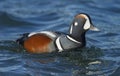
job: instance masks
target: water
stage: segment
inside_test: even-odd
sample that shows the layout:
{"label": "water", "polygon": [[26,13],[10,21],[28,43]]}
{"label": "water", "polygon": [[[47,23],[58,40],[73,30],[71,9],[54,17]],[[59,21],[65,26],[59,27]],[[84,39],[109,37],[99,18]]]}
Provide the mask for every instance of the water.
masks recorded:
{"label": "water", "polygon": [[[54,76],[120,76],[120,33],[119,35],[120,29],[120,1],[118,0],[105,0],[107,1],[95,0],[90,1],[86,0],[76,0],[72,1],[68,0],[60,0],[56,1],[46,0],[41,1],[35,0],[2,0],[0,2],[0,76]],[[52,30],[57,31],[68,32],[69,27],[72,20],[75,15],[82,12],[88,14],[91,16],[93,24],[97,26],[101,31],[99,32],[90,32],[92,31],[87,32],[86,36],[87,44],[86,48],[85,48],[81,50],[76,49],[72,51],[68,52],[59,53],[43,54],[31,54],[24,52],[25,50],[19,46],[14,42],[16,39],[20,37],[20,34],[28,32],[46,30]]]}

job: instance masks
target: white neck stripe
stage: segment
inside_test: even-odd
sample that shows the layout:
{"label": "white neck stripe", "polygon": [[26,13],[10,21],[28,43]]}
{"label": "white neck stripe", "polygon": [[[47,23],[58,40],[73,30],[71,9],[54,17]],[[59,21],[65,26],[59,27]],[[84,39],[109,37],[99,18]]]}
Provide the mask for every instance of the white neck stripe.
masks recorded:
{"label": "white neck stripe", "polygon": [[70,34],[72,34],[73,26],[74,25],[71,25],[70,30]]}
{"label": "white neck stripe", "polygon": [[58,37],[55,42],[56,42],[57,47],[59,51],[57,52],[62,52],[63,50],[63,49],[60,43],[60,37]]}
{"label": "white neck stripe", "polygon": [[72,41],[76,43],[80,43],[78,44],[82,43],[74,39],[68,35],[67,34],[67,38]]}

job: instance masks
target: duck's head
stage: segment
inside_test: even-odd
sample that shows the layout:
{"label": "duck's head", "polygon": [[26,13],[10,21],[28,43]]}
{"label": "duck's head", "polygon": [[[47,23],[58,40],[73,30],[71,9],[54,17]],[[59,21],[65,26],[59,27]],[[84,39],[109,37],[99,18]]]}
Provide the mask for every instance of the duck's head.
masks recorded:
{"label": "duck's head", "polygon": [[99,29],[95,27],[92,23],[90,17],[86,14],[83,13],[76,15],[72,23],[69,31],[69,35],[75,39],[81,41],[85,41],[85,35],[86,31],[90,30],[95,31],[99,31]]}
{"label": "duck's head", "polygon": [[76,15],[72,23],[70,28],[69,33],[69,34],[73,35],[72,34],[80,35],[78,34],[84,33],[89,30],[95,31],[99,31],[99,29],[94,26],[91,21],[90,17],[86,14],[83,13],[81,14]]}

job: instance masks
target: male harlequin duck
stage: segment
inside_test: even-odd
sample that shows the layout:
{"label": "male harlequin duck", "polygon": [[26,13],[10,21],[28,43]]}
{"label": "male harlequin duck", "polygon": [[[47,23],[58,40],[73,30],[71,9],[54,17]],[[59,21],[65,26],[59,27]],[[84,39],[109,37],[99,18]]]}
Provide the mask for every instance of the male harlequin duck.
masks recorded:
{"label": "male harlequin duck", "polygon": [[68,34],[61,33],[59,32],[47,31],[35,32],[24,34],[23,33],[23,37],[20,37],[22,38],[16,40],[16,42],[23,46],[28,52],[33,53],[48,53],[57,51],[60,52],[67,50],[73,49],[76,48],[81,48],[85,46],[86,44],[85,35],[88,30],[100,31],[98,30],[100,29],[98,29],[94,26],[93,25],[90,18],[87,14],[82,14],[84,13],[76,15],[70,27],[69,32]]}

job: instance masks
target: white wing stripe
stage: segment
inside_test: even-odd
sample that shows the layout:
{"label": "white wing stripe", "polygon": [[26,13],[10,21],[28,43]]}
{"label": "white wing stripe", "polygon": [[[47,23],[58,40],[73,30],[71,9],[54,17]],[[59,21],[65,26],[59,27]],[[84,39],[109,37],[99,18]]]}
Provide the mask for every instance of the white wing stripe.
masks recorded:
{"label": "white wing stripe", "polygon": [[33,32],[28,35],[28,37],[29,37],[35,34],[39,34],[40,33],[45,34],[52,37],[56,37],[56,36],[53,32],[47,31],[43,31],[39,32]]}

